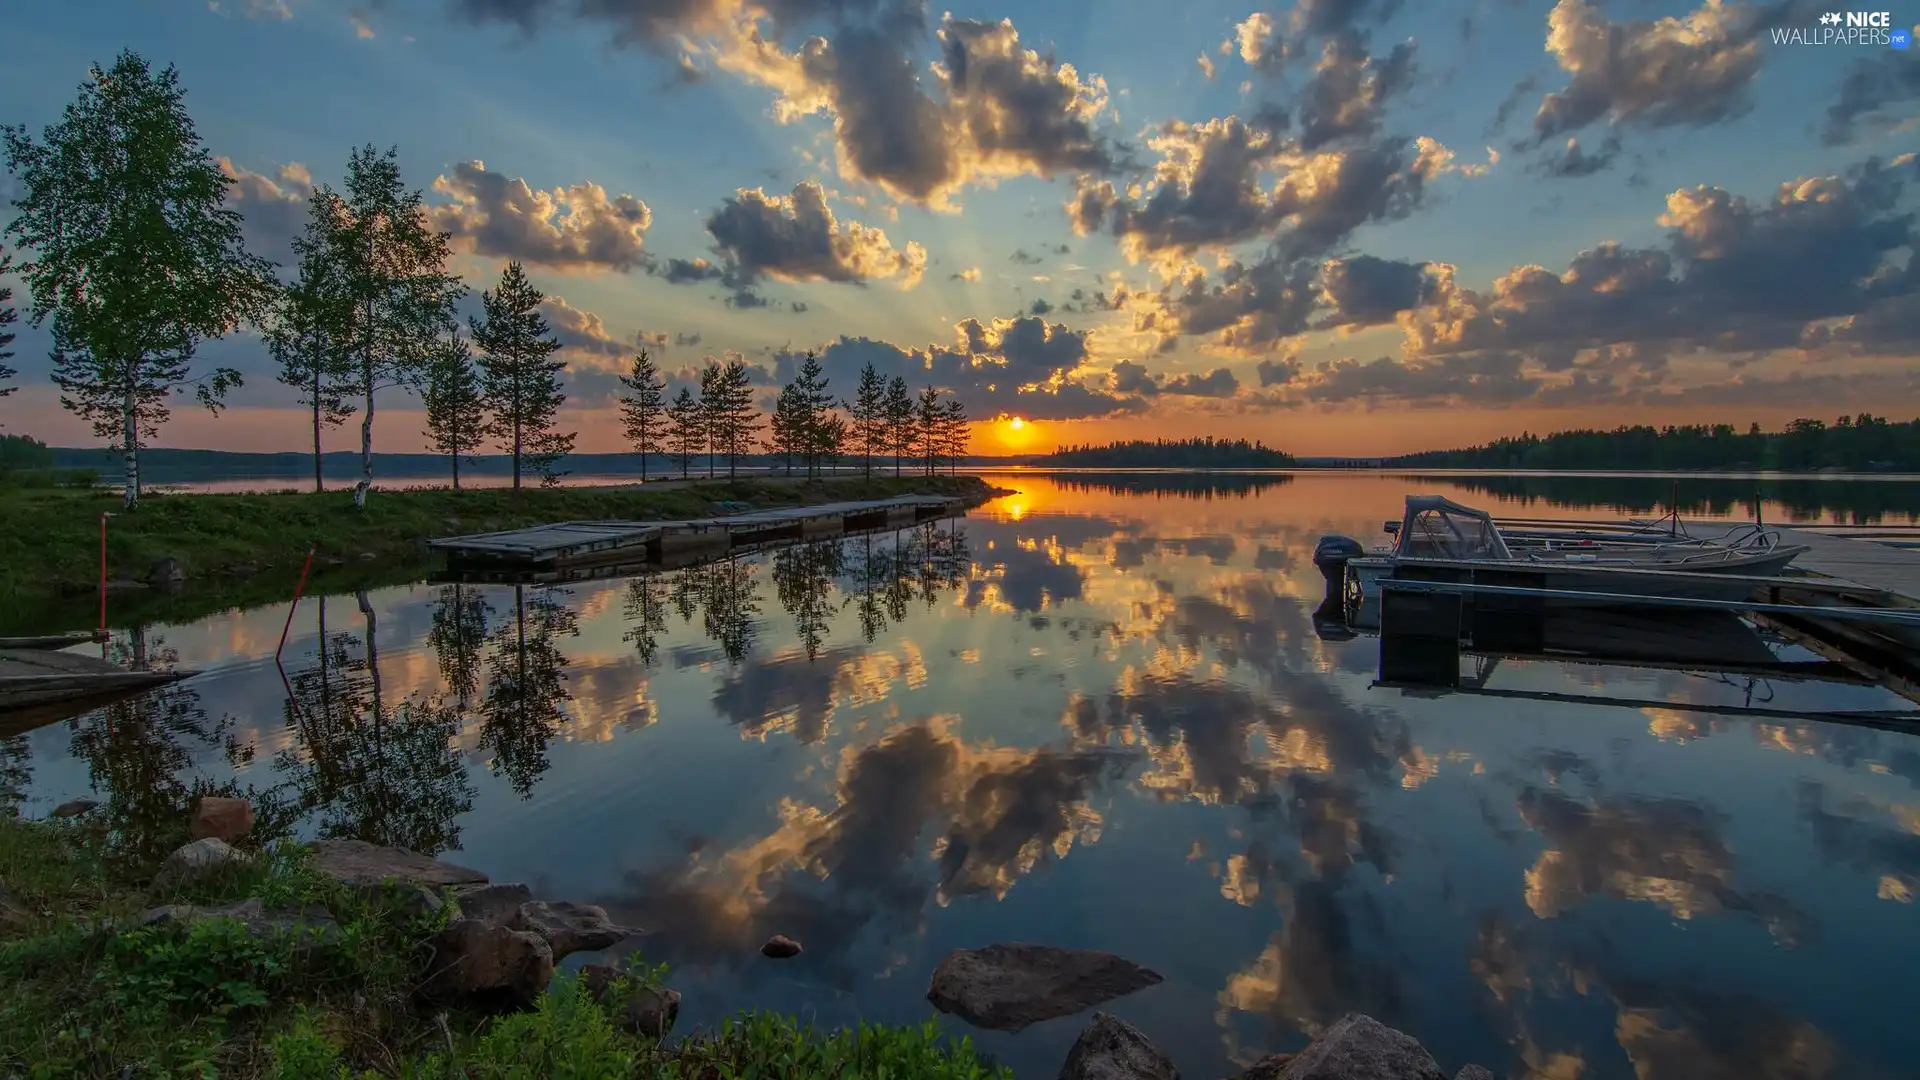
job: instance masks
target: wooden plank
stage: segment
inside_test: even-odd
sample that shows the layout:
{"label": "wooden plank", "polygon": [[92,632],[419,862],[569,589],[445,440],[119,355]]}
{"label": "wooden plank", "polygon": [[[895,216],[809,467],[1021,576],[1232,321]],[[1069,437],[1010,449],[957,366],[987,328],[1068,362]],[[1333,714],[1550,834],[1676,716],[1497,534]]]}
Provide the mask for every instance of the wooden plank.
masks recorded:
{"label": "wooden plank", "polygon": [[1864,540],[1784,527],[1780,531],[1794,543],[1810,547],[1792,564],[1797,569],[1875,589],[1884,594],[1889,602],[1897,606],[1920,608],[1920,551],[1890,547]]}
{"label": "wooden plank", "polygon": [[0,637],[0,650],[20,649],[25,650],[58,650],[98,640],[94,631],[75,631],[66,633],[20,637]]}

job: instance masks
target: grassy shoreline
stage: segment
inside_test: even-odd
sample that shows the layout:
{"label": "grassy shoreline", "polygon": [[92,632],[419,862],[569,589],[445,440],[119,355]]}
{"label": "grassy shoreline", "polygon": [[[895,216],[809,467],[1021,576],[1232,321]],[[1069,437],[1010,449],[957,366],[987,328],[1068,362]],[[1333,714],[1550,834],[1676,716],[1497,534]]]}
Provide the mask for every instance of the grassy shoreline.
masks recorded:
{"label": "grassy shoreline", "polygon": [[[609,487],[526,489],[517,494],[504,488],[376,490],[364,514],[353,511],[350,492],[238,494],[149,494],[137,509],[122,516],[116,492],[0,486],[0,519],[24,525],[0,532],[0,627],[56,630],[91,626],[99,575],[101,512],[114,513],[107,523],[107,578],[120,584],[108,599],[110,621],[157,621],[190,612],[287,599],[311,544],[316,552],[312,588],[331,590],[399,583],[416,578],[431,565],[423,543],[431,538],[565,520],[600,519],[657,520],[710,516],[713,501],[730,500],[767,508],[918,493],[947,494],[984,502],[998,491],[976,476],[875,476],[870,479],[838,477],[811,481],[764,477]],[[163,558],[178,561],[187,576],[180,589],[169,593],[137,586]]]}
{"label": "grassy shoreline", "polygon": [[[573,1080],[719,1080],[730,1075],[802,1079],[861,1075],[958,1080],[1010,1080],[963,1041],[945,1039],[934,1026],[819,1032],[776,1014],[740,1014],[716,1029],[657,1040],[622,1022],[623,1005],[636,994],[657,992],[666,971],[629,955],[613,987],[596,995],[577,977],[559,974],[533,1010],[505,1015],[420,996],[433,960],[433,939],[454,915],[454,903],[423,910],[414,890],[349,888],[312,870],[303,847],[282,843],[242,863],[179,880],[159,875],[163,846],[128,849],[110,827],[111,807],[75,819],[32,821],[0,815],[0,1075],[39,1078],[216,1076],[233,1080],[513,1080],[543,1076]],[[336,928],[251,926],[237,919],[167,920],[141,926],[140,913],[167,904],[222,905],[249,900],[265,911],[320,911]]]}

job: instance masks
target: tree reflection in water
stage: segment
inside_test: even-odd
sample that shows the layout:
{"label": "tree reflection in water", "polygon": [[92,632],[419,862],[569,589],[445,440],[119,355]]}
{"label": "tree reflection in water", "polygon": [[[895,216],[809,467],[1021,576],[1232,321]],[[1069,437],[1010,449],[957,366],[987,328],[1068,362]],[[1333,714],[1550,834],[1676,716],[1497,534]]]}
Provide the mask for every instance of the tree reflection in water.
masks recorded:
{"label": "tree reflection in water", "polygon": [[460,584],[453,584],[443,588],[434,610],[427,640],[435,653],[439,671],[448,690],[463,711],[469,708],[477,691],[481,669],[481,650],[488,633],[491,610],[482,591]]}
{"label": "tree reflection in water", "polygon": [[[101,797],[107,826],[124,849],[138,856],[153,856],[185,839],[188,807],[202,794],[243,794],[236,781],[216,782],[192,774],[200,752],[218,751],[234,770],[250,764],[254,752],[233,736],[234,718],[210,719],[198,692],[183,681],[112,703],[71,723],[71,755],[87,763],[92,791]],[[146,628],[139,625],[109,645],[106,658],[135,670],[166,670],[178,667],[178,653],[160,640],[149,641]],[[256,804],[259,833],[273,832],[281,818],[270,795],[246,791]]]}
{"label": "tree reflection in water", "polygon": [[[317,599],[320,643],[313,663],[288,674],[287,726],[296,736],[294,745],[277,756],[276,763],[302,816],[316,818],[318,836],[356,839],[434,854],[459,845],[458,816],[472,808],[474,790],[455,744],[461,711],[437,697],[412,696],[393,704],[387,700],[380,675],[376,615],[364,590],[355,597],[363,622],[363,635],[328,631],[326,598]],[[435,630],[442,626],[442,612],[435,611]],[[448,655],[442,652],[442,669],[447,671]]]}
{"label": "tree reflection in water", "polygon": [[795,631],[809,661],[817,658],[830,629],[832,616],[840,609],[834,602],[835,581],[845,570],[846,544],[840,541],[801,544],[779,550],[774,556],[772,574],[779,603],[795,622]]}
{"label": "tree reflection in water", "polygon": [[482,709],[481,747],[492,754],[491,770],[506,777],[515,792],[525,799],[548,767],[547,746],[566,718],[565,704],[571,697],[565,686],[567,660],[558,647],[557,638],[579,634],[579,614],[564,602],[569,593],[556,587],[515,585],[512,618],[493,630],[486,663],[487,677]]}

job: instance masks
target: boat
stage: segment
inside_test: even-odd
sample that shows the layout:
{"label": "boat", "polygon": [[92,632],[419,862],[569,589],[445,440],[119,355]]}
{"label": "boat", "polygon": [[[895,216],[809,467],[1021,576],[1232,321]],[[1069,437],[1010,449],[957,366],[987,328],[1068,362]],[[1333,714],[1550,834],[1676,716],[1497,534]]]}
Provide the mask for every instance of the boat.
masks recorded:
{"label": "boat", "polygon": [[1720,538],[1637,532],[1622,536],[1534,529],[1509,540],[1490,513],[1435,495],[1408,495],[1402,520],[1386,525],[1395,542],[1369,551],[1350,536],[1326,536],[1316,545],[1314,562],[1328,581],[1329,593],[1361,605],[1377,604],[1384,579],[1470,581],[1496,575],[1505,583],[1557,592],[1738,601],[1751,596],[1754,577],[1776,576],[1810,547],[1782,543],[1780,532],[1753,526],[1732,527]]}
{"label": "boat", "polygon": [[102,640],[100,635],[92,631],[74,631],[63,633],[17,637],[0,637],[0,650],[58,650]]}
{"label": "boat", "polygon": [[40,650],[0,650],[0,716],[19,710],[69,702],[110,697],[130,691],[142,691],[190,677],[195,672],[179,670],[159,671],[129,670],[102,659],[81,654]]}

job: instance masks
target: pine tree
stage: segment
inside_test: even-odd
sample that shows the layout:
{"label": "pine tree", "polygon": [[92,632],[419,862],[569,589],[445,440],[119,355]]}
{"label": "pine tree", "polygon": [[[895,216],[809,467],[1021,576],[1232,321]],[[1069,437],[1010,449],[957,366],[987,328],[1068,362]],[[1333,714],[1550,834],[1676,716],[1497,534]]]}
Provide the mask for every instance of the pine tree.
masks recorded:
{"label": "pine tree", "polygon": [[739,458],[749,452],[758,434],[762,419],[754,407],[751,374],[745,362],[737,357],[730,357],[716,375],[716,392],[712,415],[720,450],[726,455],[729,480],[736,478]]}
{"label": "pine tree", "polygon": [[912,426],[914,455],[921,459],[925,475],[933,475],[942,452],[943,441],[944,413],[939,393],[935,388],[928,386],[918,396]]}
{"label": "pine tree", "polygon": [[956,397],[949,397],[944,406],[943,420],[945,439],[945,452],[948,458],[950,474],[957,474],[958,461],[966,454],[968,439],[967,414],[963,403]]}
{"label": "pine tree", "polygon": [[794,406],[797,425],[795,432],[799,450],[805,462],[809,478],[817,477],[824,460],[837,453],[844,438],[844,428],[832,414],[833,399],[828,390],[823,366],[816,352],[808,350],[791,385],[795,397]]}
{"label": "pine tree", "polygon": [[845,453],[848,440],[848,427],[846,419],[828,409],[817,416],[811,432],[811,444],[816,476],[820,472],[836,466],[838,461]]}
{"label": "pine tree", "polygon": [[94,66],[61,117],[36,139],[24,127],[3,129],[8,168],[24,187],[4,234],[35,256],[19,268],[33,299],[29,320],[36,328],[51,316],[53,376],[63,407],[90,422],[96,436],[117,440],[125,471],[123,503],[134,508],[140,495],[139,451],[169,416],[169,397],[192,385],[200,403],[216,413],[226,393],[241,382],[238,371],[221,367],[193,379],[192,362],[201,342],[226,335],[244,322],[265,320],[274,289],[270,264],[243,249],[240,215],[225,202],[232,183],[200,140],[173,67],[155,74],[138,54],[123,50],[109,70]]}
{"label": "pine tree", "polygon": [[665,416],[664,443],[670,456],[674,459],[680,468],[682,479],[689,478],[691,462],[706,443],[706,419],[700,403],[690,388],[683,386],[666,410]]}
{"label": "pine tree", "polygon": [[715,473],[716,454],[721,444],[721,411],[723,407],[721,384],[722,369],[717,361],[710,359],[702,368],[700,377],[699,402],[702,436],[702,447],[707,459],[707,478],[712,479]]}
{"label": "pine tree", "polygon": [[769,421],[769,450],[782,459],[787,476],[793,475],[795,461],[803,456],[804,430],[803,400],[795,384],[790,383],[780,391]]}
{"label": "pine tree", "polygon": [[902,461],[911,451],[913,445],[915,408],[914,400],[903,377],[895,375],[887,386],[882,402],[881,415],[886,445],[894,460],[894,471],[896,476],[900,475]]}
{"label": "pine tree", "polygon": [[541,474],[543,486],[558,482],[552,465],[572,449],[576,433],[555,431],[558,411],[565,399],[560,377],[566,366],[554,358],[561,346],[538,307],[546,297],[526,279],[521,263],[515,260],[504,269],[498,288],[483,293],[484,319],[471,319],[472,338],[481,351],[480,365],[485,401],[490,416],[487,433],[500,441],[512,458],[513,489],[520,490],[524,471],[529,468]]}
{"label": "pine tree", "polygon": [[621,377],[620,382],[626,389],[620,400],[624,434],[640,456],[642,482],[646,483],[649,454],[660,452],[665,427],[667,406],[664,383],[657,364],[643,347],[636,353],[630,374]]}
{"label": "pine tree", "polygon": [[315,492],[323,491],[323,431],[342,424],[356,411],[351,399],[355,387],[353,358],[345,348],[353,309],[336,256],[338,247],[335,233],[344,220],[345,207],[332,192],[315,191],[309,201],[309,217],[303,234],[292,243],[300,262],[296,281],[282,292],[266,339],[269,351],[279,366],[277,380],[293,388],[311,413]]}
{"label": "pine tree", "polygon": [[[17,311],[11,302],[12,288],[0,282],[0,383],[5,383],[17,374],[16,370],[4,363],[14,357],[11,347],[17,335],[9,329],[17,320]],[[0,277],[11,271],[12,264],[11,256],[0,250]],[[8,396],[18,388],[8,385],[0,385],[0,397]]]}
{"label": "pine tree", "polygon": [[408,192],[402,182],[395,148],[382,154],[370,145],[351,153],[343,196],[344,220],[334,232],[334,257],[343,275],[352,310],[348,342],[355,364],[355,394],[361,398],[361,476],[354,489],[355,508],[364,509],[373,483],[372,447],[376,395],[381,389],[416,384],[432,350],[454,322],[454,306],[466,289],[448,269],[450,235],[430,229],[419,189]]}
{"label": "pine tree", "polygon": [[870,360],[861,371],[854,400],[842,404],[852,418],[851,436],[852,448],[863,456],[863,475],[871,479],[874,453],[884,453],[886,448],[884,407],[886,402],[887,382]]}
{"label": "pine tree", "polygon": [[453,490],[460,490],[460,464],[463,456],[470,456],[480,448],[487,431],[486,405],[480,373],[474,361],[469,343],[455,326],[448,337],[437,343],[428,362],[421,394],[426,414],[426,431],[430,448],[451,458]]}

